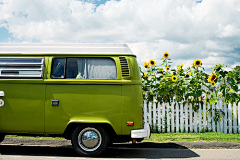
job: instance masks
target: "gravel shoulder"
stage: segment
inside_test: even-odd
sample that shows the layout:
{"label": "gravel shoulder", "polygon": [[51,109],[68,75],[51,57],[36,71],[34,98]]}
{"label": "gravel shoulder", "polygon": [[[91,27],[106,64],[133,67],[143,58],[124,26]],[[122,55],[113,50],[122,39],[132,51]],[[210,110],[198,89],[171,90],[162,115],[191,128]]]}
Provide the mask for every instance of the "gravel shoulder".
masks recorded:
{"label": "gravel shoulder", "polygon": [[[113,144],[111,147],[133,148],[165,148],[170,149],[168,148],[177,149],[240,149],[240,143],[224,142],[176,142],[162,143],[146,142],[142,142],[140,143],[135,144],[129,143],[123,143]],[[43,146],[56,147],[67,148],[71,148],[71,141],[69,140],[51,140],[31,139],[27,139],[9,138],[5,138],[3,142],[0,144],[5,145],[28,146]]]}

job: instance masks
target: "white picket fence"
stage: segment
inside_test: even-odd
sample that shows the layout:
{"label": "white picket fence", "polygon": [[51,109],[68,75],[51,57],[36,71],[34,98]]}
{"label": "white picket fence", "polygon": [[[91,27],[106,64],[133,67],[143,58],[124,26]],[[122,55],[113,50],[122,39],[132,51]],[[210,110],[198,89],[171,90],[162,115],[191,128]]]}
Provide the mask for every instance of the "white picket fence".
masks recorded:
{"label": "white picket fence", "polygon": [[[162,103],[150,102],[144,101],[144,119],[147,119],[148,123],[152,126],[155,131],[163,133],[166,132],[193,132],[197,133],[198,132],[211,132],[209,131],[215,132],[232,133],[237,134],[235,133],[240,133],[240,112],[238,112],[240,109],[240,101],[238,104],[234,103],[233,104],[229,103],[229,104],[224,103],[224,105],[221,100],[216,104],[211,104],[212,108],[210,111],[210,104],[204,105],[206,104],[200,105],[199,109],[196,113],[192,108],[192,104],[174,103],[168,104],[170,103]],[[220,109],[224,112],[224,116],[221,112],[220,116],[221,116],[220,120],[216,122],[214,121],[215,113],[216,109]]]}

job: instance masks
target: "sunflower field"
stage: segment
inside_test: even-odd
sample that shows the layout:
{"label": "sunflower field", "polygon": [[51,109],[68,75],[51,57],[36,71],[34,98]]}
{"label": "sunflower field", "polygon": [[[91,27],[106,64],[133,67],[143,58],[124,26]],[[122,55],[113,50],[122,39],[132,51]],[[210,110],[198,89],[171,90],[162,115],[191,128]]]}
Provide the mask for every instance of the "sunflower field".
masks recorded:
{"label": "sunflower field", "polygon": [[[169,53],[165,52],[161,61],[161,65],[157,66],[155,60],[151,59],[143,64],[144,69],[140,68],[142,79],[142,84],[143,98],[146,100],[151,101],[155,99],[159,102],[171,102],[174,98],[174,101],[179,102],[193,103],[205,102],[216,103],[218,100],[218,98],[222,98],[224,102],[228,103],[231,102],[239,102],[240,98],[238,93],[239,91],[237,83],[238,83],[233,74],[232,71],[226,71],[224,64],[218,64],[213,67],[210,76],[205,72],[204,68],[200,59],[194,59],[192,66],[185,67],[184,64],[179,65],[175,68],[171,68],[172,64],[171,60],[169,57]],[[197,105],[193,109],[198,110]]]}

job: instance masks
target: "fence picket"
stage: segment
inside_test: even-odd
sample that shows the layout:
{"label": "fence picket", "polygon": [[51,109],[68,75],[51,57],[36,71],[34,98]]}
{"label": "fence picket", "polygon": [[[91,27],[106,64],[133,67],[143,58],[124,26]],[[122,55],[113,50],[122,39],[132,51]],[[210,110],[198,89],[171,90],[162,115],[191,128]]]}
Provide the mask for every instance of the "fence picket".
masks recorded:
{"label": "fence picket", "polygon": [[201,134],[202,130],[202,115],[201,104],[199,102],[199,131]]}
{"label": "fence picket", "polygon": [[177,102],[176,104],[176,131],[178,134],[179,130],[179,106]]}
{"label": "fence picket", "polygon": [[185,110],[185,132],[188,133],[188,118],[189,120],[188,115],[188,104],[185,104],[185,108],[184,106]]}
{"label": "fence picket", "polygon": [[231,135],[232,131],[232,110],[231,103],[229,103],[228,106],[228,124],[229,132]]}
{"label": "fence picket", "polygon": [[215,106],[213,102],[212,107],[212,131],[215,132],[216,132],[215,121],[214,119],[215,115]]}
{"label": "fence picket", "polygon": [[192,104],[190,102],[189,107],[189,115],[190,129],[191,134],[193,132],[193,128],[192,124],[193,120],[192,115]]}
{"label": "fence picket", "polygon": [[148,115],[150,127],[152,124],[152,115],[151,117],[152,111],[151,112],[152,108],[152,102],[149,102],[148,108],[149,110]]}
{"label": "fence picket", "polygon": [[[218,119],[217,124],[217,132],[220,132],[220,123]],[[219,109],[219,101],[216,105],[216,111],[220,110]]]}
{"label": "fence picket", "polygon": [[[220,132],[224,133],[223,132],[223,114],[221,111],[220,116],[221,116],[220,121]],[[223,109],[222,98],[220,98],[219,101],[219,108],[222,112]]]}
{"label": "fence picket", "polygon": [[161,116],[160,107],[161,107],[159,102],[157,103],[158,107],[158,133],[160,131],[161,133],[161,118],[162,120]]}
{"label": "fence picket", "polygon": [[197,127],[197,112],[194,112],[194,133],[197,133],[198,132]]}
{"label": "fence picket", "polygon": [[144,100],[144,121],[147,122],[147,117],[148,113],[147,108],[147,100]]}
{"label": "fence picket", "polygon": [[204,102],[203,107],[203,130],[206,131],[206,106]]}
{"label": "fence picket", "polygon": [[210,105],[209,102],[207,106],[208,112],[208,131],[211,131],[212,126],[211,128],[212,125],[211,124],[211,114],[210,109]]}
{"label": "fence picket", "polygon": [[236,134],[237,132],[237,120],[236,116],[237,116],[236,108],[236,104],[234,101],[233,106],[233,133]]}
{"label": "fence picket", "polygon": [[228,112],[227,107],[225,102],[224,105],[224,128],[223,126],[224,130],[224,133],[227,133],[227,126],[228,128],[227,123],[227,112],[228,114],[227,110]]}
{"label": "fence picket", "polygon": [[170,122],[169,109],[169,103],[167,103],[167,133],[171,132],[170,131]]}
{"label": "fence picket", "polygon": [[166,120],[165,113],[165,103],[162,103],[162,133],[165,133]]}
{"label": "fence picket", "polygon": [[171,108],[171,132],[174,133],[175,132],[174,127],[175,127],[174,124],[175,120],[174,122],[174,103],[172,103]]}
{"label": "fence picket", "polygon": [[240,101],[238,104],[238,132],[240,135]]}
{"label": "fence picket", "polygon": [[156,103],[157,102],[153,101],[153,128],[154,130],[157,129],[156,126]]}
{"label": "fence picket", "polygon": [[181,132],[185,131],[184,130],[183,125],[184,125],[183,122],[184,124],[183,117],[183,104],[181,102],[180,107],[180,120]]}

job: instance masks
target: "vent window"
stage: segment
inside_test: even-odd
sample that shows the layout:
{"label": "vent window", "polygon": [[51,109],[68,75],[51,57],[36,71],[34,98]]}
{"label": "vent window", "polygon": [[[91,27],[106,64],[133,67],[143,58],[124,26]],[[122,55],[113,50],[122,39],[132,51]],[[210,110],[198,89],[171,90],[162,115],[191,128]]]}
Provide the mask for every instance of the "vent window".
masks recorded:
{"label": "vent window", "polygon": [[44,61],[44,57],[4,57],[0,57],[0,78],[42,78],[43,76]]}
{"label": "vent window", "polygon": [[130,77],[128,63],[127,64],[127,59],[124,57],[119,57],[120,62],[121,66],[122,73],[122,77]]}

